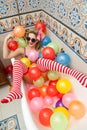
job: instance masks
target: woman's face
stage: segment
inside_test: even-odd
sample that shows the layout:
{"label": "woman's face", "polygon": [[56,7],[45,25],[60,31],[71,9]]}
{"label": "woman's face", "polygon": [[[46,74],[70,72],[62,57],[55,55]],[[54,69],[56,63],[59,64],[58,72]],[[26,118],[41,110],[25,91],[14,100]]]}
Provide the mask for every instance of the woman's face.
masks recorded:
{"label": "woman's face", "polygon": [[36,35],[32,33],[29,33],[28,38],[27,36],[27,40],[29,47],[35,47],[35,46],[37,42]]}

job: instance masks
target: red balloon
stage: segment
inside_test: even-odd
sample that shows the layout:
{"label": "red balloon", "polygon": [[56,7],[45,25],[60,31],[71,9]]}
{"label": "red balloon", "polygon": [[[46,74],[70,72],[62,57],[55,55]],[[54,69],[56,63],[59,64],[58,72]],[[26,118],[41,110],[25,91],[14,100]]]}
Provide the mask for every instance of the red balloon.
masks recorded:
{"label": "red balloon", "polygon": [[43,47],[42,54],[42,55],[44,58],[53,60],[55,57],[55,52],[53,48],[49,47],[45,47],[44,49]]}
{"label": "red balloon", "polygon": [[32,80],[36,80],[41,76],[41,72],[38,67],[33,67],[29,69],[29,75]]}
{"label": "red balloon", "polygon": [[40,93],[38,88],[33,88],[29,90],[28,95],[29,100],[30,100],[35,97],[40,97]]}
{"label": "red balloon", "polygon": [[10,50],[15,51],[18,47],[18,42],[14,40],[10,40],[7,44],[7,45]]}
{"label": "red balloon", "polygon": [[8,74],[12,74],[13,68],[13,66],[12,65],[8,65],[5,69],[6,73]]}
{"label": "red balloon", "polygon": [[46,26],[44,22],[43,22],[37,21],[39,22],[36,22],[35,26],[39,31],[41,29],[44,33],[46,30]]}
{"label": "red balloon", "polygon": [[49,82],[49,86],[56,86],[56,84],[58,80],[53,80],[55,81],[51,80]]}
{"label": "red balloon", "polygon": [[39,120],[42,125],[46,126],[50,126],[50,118],[53,113],[53,111],[49,108],[44,108],[40,111],[39,116]]}
{"label": "red balloon", "polygon": [[62,94],[58,92],[57,95],[57,96],[60,100],[62,98],[64,94]]}
{"label": "red balloon", "polygon": [[52,96],[52,97],[57,95],[58,94],[58,90],[57,92],[56,86],[48,86],[47,90],[47,94],[50,96]]}

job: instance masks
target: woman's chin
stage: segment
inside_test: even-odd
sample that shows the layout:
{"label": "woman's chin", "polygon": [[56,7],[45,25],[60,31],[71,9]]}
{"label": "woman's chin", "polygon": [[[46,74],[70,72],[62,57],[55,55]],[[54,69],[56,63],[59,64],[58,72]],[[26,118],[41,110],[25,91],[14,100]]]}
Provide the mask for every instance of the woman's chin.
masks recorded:
{"label": "woman's chin", "polygon": [[35,47],[35,45],[34,44],[30,45],[32,44],[29,44],[29,47]]}

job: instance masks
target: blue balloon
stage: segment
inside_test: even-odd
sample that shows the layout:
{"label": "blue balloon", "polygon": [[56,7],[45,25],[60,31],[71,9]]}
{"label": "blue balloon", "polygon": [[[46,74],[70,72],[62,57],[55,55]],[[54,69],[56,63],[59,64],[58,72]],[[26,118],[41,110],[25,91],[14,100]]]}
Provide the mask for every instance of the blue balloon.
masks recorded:
{"label": "blue balloon", "polygon": [[39,52],[39,58],[43,58],[42,53],[43,52]]}
{"label": "blue balloon", "polygon": [[45,36],[41,42],[42,46],[44,46],[48,45],[51,41],[50,37],[46,36]]}
{"label": "blue balloon", "polygon": [[65,66],[68,66],[70,62],[70,56],[66,53],[65,52],[63,53],[58,54],[56,58],[55,57],[55,61]]}

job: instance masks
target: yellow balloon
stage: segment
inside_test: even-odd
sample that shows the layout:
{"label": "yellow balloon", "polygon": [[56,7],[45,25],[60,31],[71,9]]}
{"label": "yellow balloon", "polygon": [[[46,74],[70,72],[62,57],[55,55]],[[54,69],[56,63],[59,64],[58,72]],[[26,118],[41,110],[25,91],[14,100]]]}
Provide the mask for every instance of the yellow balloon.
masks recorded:
{"label": "yellow balloon", "polygon": [[44,78],[42,76],[38,79],[33,81],[34,86],[39,87],[43,86],[44,84]]}
{"label": "yellow balloon", "polygon": [[61,78],[60,81],[59,79],[56,85],[56,89],[59,90],[57,91],[63,94],[67,93],[71,90],[72,86],[70,81],[69,80],[65,78]]}
{"label": "yellow balloon", "polygon": [[56,71],[48,71],[48,74],[47,75],[49,80],[57,80],[59,77],[59,73]]}
{"label": "yellow balloon", "polygon": [[30,60],[29,59],[24,57],[24,58],[19,59],[29,68],[30,66]]}
{"label": "yellow balloon", "polygon": [[62,112],[67,118],[68,120],[69,118],[69,113],[67,109],[63,107],[58,107],[54,109],[54,112]]}

